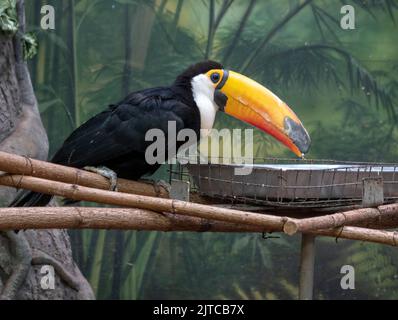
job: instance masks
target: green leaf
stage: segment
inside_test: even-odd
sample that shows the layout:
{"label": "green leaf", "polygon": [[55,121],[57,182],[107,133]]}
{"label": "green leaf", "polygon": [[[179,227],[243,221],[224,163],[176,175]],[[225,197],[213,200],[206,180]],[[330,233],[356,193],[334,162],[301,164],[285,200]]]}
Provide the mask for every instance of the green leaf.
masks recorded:
{"label": "green leaf", "polygon": [[[2,0],[0,3],[0,29],[4,32],[9,35],[15,35],[18,31],[19,24],[16,9],[16,0]],[[21,38],[23,49],[24,59],[29,59],[33,57],[37,52],[37,41],[35,36],[31,33],[26,33],[21,36]]]}
{"label": "green leaf", "polygon": [[0,30],[4,31],[7,34],[14,35],[18,30],[18,21],[16,11],[16,0],[3,0],[0,4]]}
{"label": "green leaf", "polygon": [[250,238],[250,236],[243,236],[243,237],[236,239],[232,247],[231,253],[233,254],[237,254],[243,250],[246,249],[249,244]]}
{"label": "green leaf", "polygon": [[116,0],[114,1],[120,4],[139,4],[140,2],[141,1],[133,0]]}
{"label": "green leaf", "polygon": [[40,103],[39,106],[40,113],[42,113],[44,112],[51,107],[55,105],[57,105],[57,103],[63,103],[61,102],[63,101],[58,98],[52,100]]}
{"label": "green leaf", "polygon": [[140,252],[136,260],[135,267],[135,273],[136,277],[135,277],[137,293],[141,291],[143,281],[145,273],[145,270],[147,270],[149,261],[152,253],[155,247],[156,241],[159,235],[160,234],[156,232],[152,232],[150,233],[149,233],[144,245],[140,248]]}
{"label": "green leaf", "polygon": [[49,32],[42,29],[40,27],[30,26],[29,30],[33,33],[39,38],[41,42],[50,41],[48,42],[53,43],[57,46],[62,50],[66,52],[67,50],[68,52],[68,47],[64,39],[60,36],[53,32]]}
{"label": "green leaf", "polygon": [[33,58],[37,53],[38,44],[37,41],[36,36],[32,33],[24,33],[21,38],[22,42],[24,58],[26,60]]}

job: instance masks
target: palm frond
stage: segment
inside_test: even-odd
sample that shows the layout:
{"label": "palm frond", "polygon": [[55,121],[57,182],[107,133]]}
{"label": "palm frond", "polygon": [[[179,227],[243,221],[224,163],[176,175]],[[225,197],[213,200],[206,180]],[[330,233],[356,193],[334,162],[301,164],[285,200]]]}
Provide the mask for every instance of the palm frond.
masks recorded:
{"label": "palm frond", "polygon": [[[374,18],[376,18],[376,16],[375,11],[380,10],[388,14],[393,21],[395,22],[395,11],[398,10],[398,2],[395,0],[352,0],[353,3],[365,11]],[[346,3],[346,1],[342,0],[341,1],[341,2],[344,6]]]}
{"label": "palm frond", "polygon": [[[382,106],[386,111],[391,120],[396,120],[396,106],[394,102],[395,86],[387,88],[382,85],[375,76],[347,51],[341,48],[332,45],[316,44],[312,44],[293,48],[283,49],[274,48],[274,52],[265,54],[261,58],[265,62],[264,67],[258,71],[258,75],[267,83],[288,86],[296,84],[307,89],[317,89],[320,78],[326,81],[324,83],[333,84],[335,87],[348,89],[352,93],[356,92],[361,94],[367,98],[369,102],[373,101],[377,106]],[[394,84],[390,82],[390,87]]]}

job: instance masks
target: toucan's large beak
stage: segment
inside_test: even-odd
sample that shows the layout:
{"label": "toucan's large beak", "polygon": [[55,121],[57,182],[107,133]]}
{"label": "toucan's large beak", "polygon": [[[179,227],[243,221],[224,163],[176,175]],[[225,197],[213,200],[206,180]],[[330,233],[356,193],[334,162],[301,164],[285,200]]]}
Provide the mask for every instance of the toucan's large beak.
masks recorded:
{"label": "toucan's large beak", "polygon": [[238,73],[232,71],[222,70],[222,77],[215,90],[215,101],[223,111],[232,116],[248,123],[268,133],[284,144],[295,153],[299,157],[308,152],[311,141],[309,136],[306,130],[294,112],[281,100],[274,94],[263,86],[253,80]]}

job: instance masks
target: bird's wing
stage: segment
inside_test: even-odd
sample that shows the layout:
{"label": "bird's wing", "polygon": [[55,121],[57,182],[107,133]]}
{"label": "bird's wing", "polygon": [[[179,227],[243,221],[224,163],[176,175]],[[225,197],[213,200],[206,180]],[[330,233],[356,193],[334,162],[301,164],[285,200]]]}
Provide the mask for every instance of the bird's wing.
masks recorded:
{"label": "bird's wing", "polygon": [[173,95],[168,88],[159,88],[138,92],[130,95],[116,105],[112,105],[109,109],[95,116],[74,131],[65,141],[63,145],[53,158],[52,162],[76,167],[93,166],[99,165],[135,151],[143,154],[152,141],[145,141],[145,136],[149,129],[159,129],[167,134],[168,121],[175,121],[177,132],[184,128],[191,127],[192,117],[192,108]]}

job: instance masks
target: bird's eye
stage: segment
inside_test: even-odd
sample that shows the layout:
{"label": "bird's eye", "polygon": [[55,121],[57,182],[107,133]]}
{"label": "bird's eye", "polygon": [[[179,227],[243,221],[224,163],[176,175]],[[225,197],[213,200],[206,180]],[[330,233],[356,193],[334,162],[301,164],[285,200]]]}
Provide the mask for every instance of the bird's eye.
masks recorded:
{"label": "bird's eye", "polygon": [[212,73],[210,77],[212,82],[215,83],[217,83],[220,79],[220,74],[216,72],[214,73]]}

